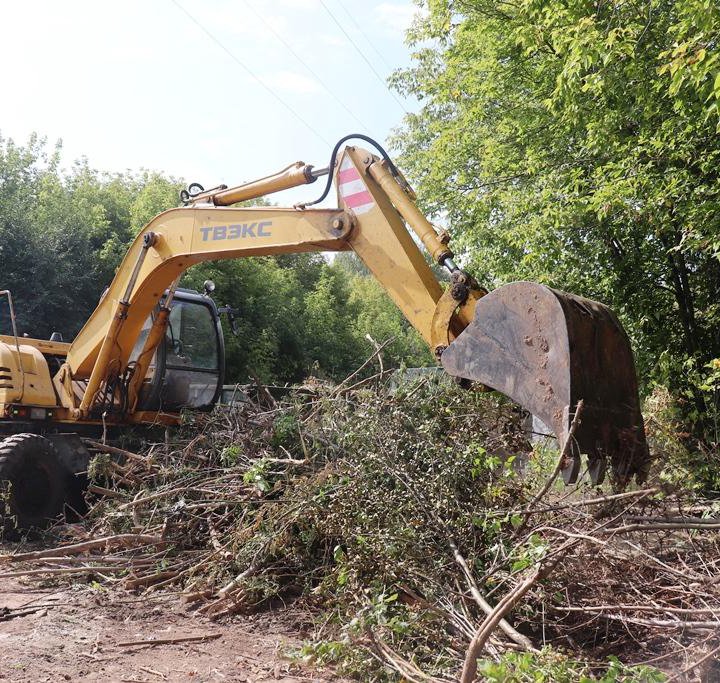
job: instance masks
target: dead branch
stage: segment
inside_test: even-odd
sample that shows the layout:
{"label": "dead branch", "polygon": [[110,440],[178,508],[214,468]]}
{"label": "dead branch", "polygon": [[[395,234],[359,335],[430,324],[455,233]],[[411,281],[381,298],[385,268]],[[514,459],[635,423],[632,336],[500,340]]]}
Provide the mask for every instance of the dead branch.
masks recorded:
{"label": "dead branch", "polygon": [[220,633],[211,633],[209,634],[190,636],[185,636],[170,638],[156,639],[138,640],[121,642],[115,643],[119,647],[151,646],[189,642],[200,642],[219,638],[224,634]]}
{"label": "dead branch", "polygon": [[617,615],[600,613],[597,616],[601,618],[635,624],[652,628],[675,629],[680,629],[684,630],[691,629],[703,629],[720,630],[720,620],[708,621],[693,621],[642,619],[621,615]]}
{"label": "dead branch", "polygon": [[720,619],[720,608],[680,608],[670,607],[663,605],[654,606],[646,605],[639,605],[620,604],[616,605],[588,605],[580,607],[565,606],[567,607],[556,606],[552,609],[563,611],[572,612],[603,612],[612,611],[660,612],[692,615],[695,614],[704,614],[717,615]]}
{"label": "dead branch", "polygon": [[[654,488],[643,489],[604,496],[584,500],[574,501],[562,504],[540,508],[536,508],[529,510],[523,511],[529,515],[560,511],[561,510],[601,504],[641,496],[643,497],[657,493],[661,489]],[[503,510],[502,514],[506,514]]]}
{"label": "dead branch", "polygon": [[386,643],[370,630],[367,633],[375,648],[381,656],[380,660],[387,664],[391,665],[403,678],[411,683],[450,683],[445,679],[441,679],[427,674],[422,671],[412,662],[406,659],[390,648]]}
{"label": "dead branch", "polygon": [[86,445],[93,449],[106,453],[119,456],[142,464],[149,468],[153,467],[151,460],[145,456],[142,456],[132,452],[116,447],[104,444],[88,439],[83,438],[83,441]]}
{"label": "dead branch", "polygon": [[71,575],[91,573],[104,573],[124,572],[129,569],[124,566],[115,565],[111,566],[90,566],[63,568],[51,567],[29,570],[21,570],[10,572],[0,573],[0,578],[13,578],[30,576],[49,575]]}
{"label": "dead branch", "polygon": [[363,364],[341,382],[338,384],[333,393],[337,395],[356,377],[369,365],[370,365],[377,356],[381,353],[383,349],[395,340],[395,337],[391,337],[379,344],[375,343],[375,350],[363,363]]}
{"label": "dead branch", "polygon": [[108,497],[120,499],[127,499],[127,494],[123,492],[105,488],[94,484],[90,484],[87,489],[89,492]]}
{"label": "dead branch", "polygon": [[[487,601],[481,593],[466,561],[459,551],[456,544],[451,539],[450,546],[455,560],[461,568],[466,579],[467,584],[476,603],[480,608],[488,617],[493,614],[493,608]],[[529,651],[537,651],[527,637],[519,633],[507,620],[503,618],[499,622],[499,626],[504,633],[523,649]]]}
{"label": "dead branch", "polygon": [[560,473],[566,465],[572,446],[575,432],[580,421],[584,407],[584,399],[578,401],[573,419],[570,426],[569,431],[555,467],[552,473],[543,486],[526,507],[522,524],[520,526],[521,529],[526,525],[533,509],[550,489]]}
{"label": "dead branch", "polygon": [[639,523],[624,525],[620,527],[611,527],[598,532],[607,535],[611,535],[629,533],[640,531],[660,531],[683,530],[709,530],[720,529],[720,523],[712,523],[708,524],[693,522],[677,523],[646,523],[648,524]]}
{"label": "dead branch", "polygon": [[492,632],[504,617],[537,582],[548,577],[558,563],[570,548],[579,542],[574,540],[567,542],[556,552],[551,560],[542,562],[526,579],[511,589],[486,618],[478,629],[467,650],[459,683],[473,683],[477,673],[477,660]]}
{"label": "dead branch", "polygon": [[140,545],[159,545],[163,542],[161,538],[155,535],[139,534],[121,534],[87,541],[80,543],[45,550],[5,555],[0,556],[0,562],[10,562],[29,561],[56,556],[59,552],[69,555],[77,554],[94,549],[116,547],[128,547]]}

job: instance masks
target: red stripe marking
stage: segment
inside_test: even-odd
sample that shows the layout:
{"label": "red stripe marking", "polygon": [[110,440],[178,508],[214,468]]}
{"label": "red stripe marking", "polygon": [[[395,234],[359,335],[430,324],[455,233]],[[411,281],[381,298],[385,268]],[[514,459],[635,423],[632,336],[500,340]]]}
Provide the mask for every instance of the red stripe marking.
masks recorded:
{"label": "red stripe marking", "polygon": [[373,202],[372,196],[368,191],[365,191],[357,193],[344,197],[343,199],[348,208],[356,208],[363,205],[368,204]]}
{"label": "red stripe marking", "polygon": [[338,179],[340,183],[356,180],[360,179],[360,175],[355,167],[345,169],[341,169],[338,174]]}

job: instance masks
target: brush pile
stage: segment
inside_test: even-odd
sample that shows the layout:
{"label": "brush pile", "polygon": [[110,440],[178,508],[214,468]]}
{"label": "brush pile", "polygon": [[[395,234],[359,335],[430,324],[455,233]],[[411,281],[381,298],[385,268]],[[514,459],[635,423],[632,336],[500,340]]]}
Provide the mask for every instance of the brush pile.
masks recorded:
{"label": "brush pile", "polygon": [[401,677],[408,681],[537,680],[666,680],[658,670],[673,672],[668,680],[717,680],[720,648],[720,505],[654,484],[619,494],[582,487],[545,486],[557,454],[539,451],[525,464],[530,449],[520,412],[493,394],[474,393],[426,378],[388,393],[385,388],[316,385],[300,387],[278,400],[260,386],[253,400],[191,419],[170,443],[149,444],[141,454],[93,443],[91,508],[83,523],[65,529],[75,537],[63,547],[3,557],[8,574],[79,575],[134,591],[176,590],[191,607],[215,619],[297,598],[317,614],[316,639],[301,654],[316,663],[334,663],[368,681]]}

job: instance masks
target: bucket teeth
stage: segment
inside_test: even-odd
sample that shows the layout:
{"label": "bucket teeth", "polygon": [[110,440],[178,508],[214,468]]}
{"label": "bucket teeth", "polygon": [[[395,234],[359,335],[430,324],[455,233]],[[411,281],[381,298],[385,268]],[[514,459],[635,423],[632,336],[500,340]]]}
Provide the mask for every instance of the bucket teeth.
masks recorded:
{"label": "bucket teeth", "polygon": [[565,442],[578,400],[584,399],[584,409],[571,445],[569,465],[563,473],[566,483],[574,483],[580,474],[580,454],[587,454],[589,475],[594,484],[602,482],[609,462],[614,484],[621,488],[634,477],[639,483],[646,478],[650,460],[639,403],[637,381],[632,353],[627,335],[611,310],[602,304],[531,282],[514,282],[493,291],[478,301],[473,321],[441,355],[442,366],[452,375],[480,382],[505,394],[547,424],[555,433],[561,446]]}

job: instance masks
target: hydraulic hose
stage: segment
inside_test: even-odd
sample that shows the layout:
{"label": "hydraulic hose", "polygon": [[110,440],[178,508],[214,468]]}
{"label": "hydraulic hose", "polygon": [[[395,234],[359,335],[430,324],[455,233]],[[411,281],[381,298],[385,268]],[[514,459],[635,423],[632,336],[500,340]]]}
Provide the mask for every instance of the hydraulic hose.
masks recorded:
{"label": "hydraulic hose", "polygon": [[357,133],[352,133],[341,138],[336,144],[333,149],[328,167],[330,171],[324,190],[320,197],[313,201],[297,204],[296,208],[303,209],[321,202],[326,198],[331,188],[333,180],[332,172],[335,166],[337,155],[342,145],[350,139],[360,139],[370,144],[376,148],[386,162],[391,173],[396,178],[401,177],[397,168],[384,148],[375,140],[365,135]]}

